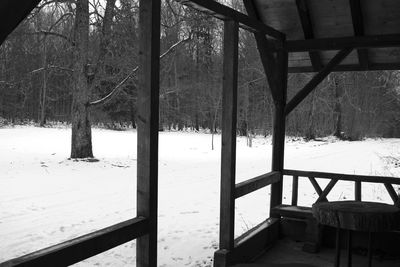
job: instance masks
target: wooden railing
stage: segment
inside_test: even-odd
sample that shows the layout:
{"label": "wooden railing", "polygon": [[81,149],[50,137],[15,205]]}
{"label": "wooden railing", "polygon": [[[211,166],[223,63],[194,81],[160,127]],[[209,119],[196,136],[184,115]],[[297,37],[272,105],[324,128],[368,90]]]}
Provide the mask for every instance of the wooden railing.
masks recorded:
{"label": "wooden railing", "polygon": [[249,260],[266,247],[273,243],[274,240],[278,238],[279,228],[279,220],[276,218],[271,218],[267,219],[235,239],[233,230],[234,226],[234,209],[230,208],[235,206],[235,200],[257,190],[281,181],[281,172],[274,171],[253,178],[234,185],[233,192],[230,198],[221,198],[221,218],[225,218],[223,222],[231,227],[220,227],[220,237],[222,245],[229,244],[224,247],[220,247],[220,250],[215,253],[215,266],[226,266],[235,262],[239,262]]}
{"label": "wooden railing", "polygon": [[0,263],[1,267],[16,266],[26,267],[31,266],[68,266],[76,263],[127,242],[149,233],[149,223],[147,219],[138,217],[88,234],[32,253],[6,262]]}
{"label": "wooden railing", "polygon": [[[400,178],[379,176],[354,175],[333,173],[321,172],[308,171],[290,170],[284,170],[283,175],[289,176],[293,176],[292,188],[292,192],[291,205],[297,206],[298,198],[298,182],[299,178],[308,178],[318,195],[316,202],[327,201],[327,197],[330,192],[339,180],[346,181],[354,181],[354,200],[362,201],[362,183],[379,183],[384,185],[393,202],[395,206],[400,206],[400,200],[398,195],[392,185],[400,185]],[[328,179],[330,180],[326,187],[322,190],[316,178]]]}

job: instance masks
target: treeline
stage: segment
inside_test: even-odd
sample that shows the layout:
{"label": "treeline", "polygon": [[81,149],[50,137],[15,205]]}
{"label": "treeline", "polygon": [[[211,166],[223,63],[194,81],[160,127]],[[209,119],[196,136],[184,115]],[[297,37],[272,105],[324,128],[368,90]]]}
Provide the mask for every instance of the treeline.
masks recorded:
{"label": "treeline", "polygon": [[[32,120],[43,126],[50,121],[71,122],[71,108],[74,100],[73,91],[76,68],[73,54],[77,45],[76,6],[73,1],[44,1],[17,29],[0,48],[0,117],[14,123]],[[222,23],[208,16],[185,7],[171,0],[165,0],[162,4],[161,54],[166,52],[161,61],[160,120],[160,130],[207,129],[214,132],[219,131],[221,114],[222,58]],[[333,73],[298,107],[288,117],[287,134],[311,139],[334,134],[339,137],[356,140],[366,137],[400,137],[400,71],[370,72]],[[112,128],[135,127],[137,86],[136,69],[138,62],[138,3],[134,0],[122,0],[118,1],[92,1],[89,7],[88,62],[84,70],[90,89],[88,104],[92,107],[90,117],[92,123],[104,124]],[[270,134],[272,122],[273,104],[252,33],[240,30],[239,72],[238,135]],[[289,74],[288,100],[309,81],[313,74]],[[107,4],[112,4],[113,13],[107,13]],[[237,9],[242,8],[236,0],[234,4]]]}

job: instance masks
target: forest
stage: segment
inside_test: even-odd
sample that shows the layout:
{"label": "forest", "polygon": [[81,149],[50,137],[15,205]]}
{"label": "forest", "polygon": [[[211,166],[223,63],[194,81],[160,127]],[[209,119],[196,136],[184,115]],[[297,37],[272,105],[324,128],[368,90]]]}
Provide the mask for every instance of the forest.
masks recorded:
{"label": "forest", "polygon": [[[97,126],[120,130],[136,127],[136,108],[138,60],[139,16],[138,2],[134,0],[44,0],[19,26],[0,47],[0,125],[34,123],[42,127],[49,127],[55,123],[64,123],[72,126],[71,158],[92,157],[91,126]],[[161,11],[160,130],[183,130],[216,132],[220,131],[222,74],[222,22],[171,0],[163,0]],[[400,137],[400,71],[377,71],[373,72],[332,72],[288,118],[286,134],[311,139],[332,135],[348,140],[360,140],[366,137]],[[242,136],[269,135],[272,128],[273,104],[264,71],[260,61],[253,33],[240,29],[239,44],[239,93],[237,134]],[[293,73],[288,76],[288,100],[309,81],[314,74]],[[223,1],[244,13],[242,1]]]}

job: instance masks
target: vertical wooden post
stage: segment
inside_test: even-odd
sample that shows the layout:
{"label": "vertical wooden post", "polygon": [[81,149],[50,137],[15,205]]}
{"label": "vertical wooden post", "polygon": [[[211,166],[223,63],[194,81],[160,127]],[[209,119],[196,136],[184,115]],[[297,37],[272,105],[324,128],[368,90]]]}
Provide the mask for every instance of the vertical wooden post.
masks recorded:
{"label": "vertical wooden post", "polygon": [[362,199],[362,185],[361,181],[355,181],[355,200],[357,201],[361,201]]}
{"label": "vertical wooden post", "polygon": [[159,66],[160,44],[160,0],[140,0],[139,5],[139,75],[138,74],[139,83],[137,105],[138,105],[137,156],[137,216],[147,217],[149,224],[149,234],[137,239],[137,267],[157,267],[157,213],[158,191],[158,135],[159,113]]}
{"label": "vertical wooden post", "polygon": [[[272,152],[272,171],[278,171],[282,172],[284,165],[284,154],[285,132],[285,109],[287,93],[288,58],[288,53],[284,51],[278,51],[276,58],[275,63],[274,81],[278,89],[278,93],[277,97],[274,101],[275,108],[273,124],[273,137],[272,141],[273,145]],[[282,203],[282,189],[283,185],[282,180],[278,183],[274,183],[271,187],[271,194],[270,209]],[[277,217],[272,212],[271,213],[271,217]]]}
{"label": "vertical wooden post", "polygon": [[223,75],[222,110],[222,136],[221,159],[221,191],[220,214],[220,249],[225,249],[231,251],[234,247],[234,223],[235,201],[235,174],[236,152],[236,135],[237,113],[237,96],[238,62],[238,23],[233,21],[224,21],[224,28],[223,59]]}
{"label": "vertical wooden post", "polygon": [[297,206],[298,200],[298,181],[299,177],[297,175],[293,175],[292,188],[292,197],[291,201],[293,206]]}

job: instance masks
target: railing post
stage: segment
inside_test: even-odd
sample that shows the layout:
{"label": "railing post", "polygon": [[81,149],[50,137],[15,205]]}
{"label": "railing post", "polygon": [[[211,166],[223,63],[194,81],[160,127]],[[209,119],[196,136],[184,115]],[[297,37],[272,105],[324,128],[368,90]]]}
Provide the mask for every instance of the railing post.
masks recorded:
{"label": "railing post", "polygon": [[298,200],[298,178],[300,178],[296,175],[293,175],[292,188],[292,196],[291,201],[292,199],[292,204],[290,205],[297,206]]}
{"label": "railing post", "polygon": [[362,199],[362,185],[361,181],[355,181],[355,200],[357,201],[361,201]]}
{"label": "railing post", "polygon": [[[272,171],[277,171],[282,172],[284,166],[284,155],[285,133],[285,114],[284,112],[286,104],[287,85],[288,63],[288,56],[287,52],[283,51],[279,51],[277,54],[274,79],[277,88],[279,89],[277,98],[274,102],[275,108],[273,126],[273,137],[272,144],[273,142],[272,155]],[[271,193],[270,210],[277,205],[282,204],[282,173],[281,174],[281,181],[276,183],[271,186]],[[278,216],[271,213],[271,217],[276,217]]]}
{"label": "railing post", "polygon": [[158,137],[159,115],[159,66],[160,44],[160,16],[161,0],[140,0],[139,5],[139,73],[138,77],[139,83],[137,104],[138,108],[137,153],[137,216],[146,217],[149,221],[149,234],[137,239],[137,245],[136,266],[141,267],[157,267],[157,213],[158,191]]}

